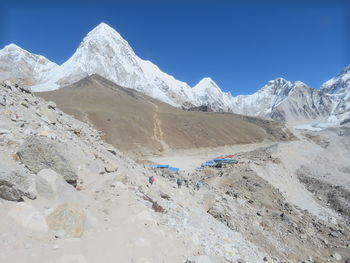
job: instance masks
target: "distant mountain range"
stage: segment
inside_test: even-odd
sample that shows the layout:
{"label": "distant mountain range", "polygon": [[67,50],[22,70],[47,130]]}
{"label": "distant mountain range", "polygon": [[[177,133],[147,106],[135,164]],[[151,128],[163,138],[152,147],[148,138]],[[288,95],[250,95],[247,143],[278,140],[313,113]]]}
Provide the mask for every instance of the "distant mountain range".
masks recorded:
{"label": "distant mountain range", "polygon": [[320,89],[314,89],[301,82],[291,82],[281,78],[270,81],[258,91],[251,95],[232,96],[230,92],[223,92],[211,78],[205,78],[193,87],[163,72],[151,62],[138,57],[128,43],[119,33],[103,22],[88,33],[70,59],[61,65],[57,65],[42,56],[33,54],[13,44],[4,47],[0,52],[0,80],[8,80],[18,82],[23,85],[28,86],[35,92],[55,90],[72,84],[92,74],[97,74],[123,87],[130,88],[169,104],[173,106],[186,108],[202,106],[209,106],[213,111],[238,113],[240,114],[265,117],[280,121],[297,122],[315,120],[325,121],[330,120],[342,120],[350,117],[350,66],[344,69],[340,74],[323,84]]}

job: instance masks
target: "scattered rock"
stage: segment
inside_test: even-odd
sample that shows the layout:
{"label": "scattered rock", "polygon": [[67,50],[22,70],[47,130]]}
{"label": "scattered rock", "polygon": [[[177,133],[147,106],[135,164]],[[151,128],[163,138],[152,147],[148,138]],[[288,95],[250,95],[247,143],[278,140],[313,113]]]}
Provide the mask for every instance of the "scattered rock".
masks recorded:
{"label": "scattered rock", "polygon": [[14,113],[12,113],[10,119],[15,122],[19,121],[20,119],[18,115]]}
{"label": "scattered rock", "polygon": [[162,198],[167,200],[171,200],[171,197],[167,194],[163,192],[160,192],[161,199]]}
{"label": "scattered rock", "polygon": [[41,119],[50,124],[55,124],[57,121],[57,116],[53,110],[46,108],[42,109],[40,109],[37,113],[41,118]]}
{"label": "scattered rock", "polygon": [[28,87],[20,86],[19,87],[19,88],[22,92],[30,94],[31,92],[31,91]]}
{"label": "scattered rock", "polygon": [[57,106],[55,105],[57,104],[52,101],[48,101],[47,103],[47,107],[50,109],[56,109]]}
{"label": "scattered rock", "polygon": [[0,198],[10,201],[18,201],[22,200],[22,197],[25,196],[31,199],[35,199],[35,194],[30,192],[31,181],[26,174],[16,171],[11,171],[1,168],[0,169]]}
{"label": "scattered rock", "polygon": [[216,199],[214,194],[208,193],[203,196],[203,206],[205,211],[207,212],[215,205]]}
{"label": "scattered rock", "polygon": [[206,255],[201,255],[199,256],[194,256],[186,260],[186,263],[212,263],[211,259]]}
{"label": "scattered rock", "polygon": [[38,134],[38,132],[32,129],[28,128],[24,130],[23,134],[27,136],[34,135]]}
{"label": "scattered rock", "polygon": [[51,169],[58,173],[62,175],[67,182],[75,186],[76,186],[78,178],[73,169],[69,161],[64,157],[65,153],[65,149],[61,145],[56,142],[54,142],[47,138],[43,137],[30,136],[26,140],[20,147],[17,153],[19,158],[26,166],[30,170],[35,173],[37,173],[44,169]]}
{"label": "scattered rock", "polygon": [[10,134],[12,132],[9,130],[0,128],[0,135]]}
{"label": "scattered rock", "polygon": [[332,254],[331,257],[332,257],[336,260],[339,261],[343,258],[342,257],[340,254],[336,253]]}
{"label": "scattered rock", "polygon": [[0,96],[0,105],[5,106],[6,106],[6,97],[4,96]]}
{"label": "scattered rock", "polygon": [[86,219],[86,214],[84,210],[77,204],[73,203],[65,203],[56,208],[46,219],[49,229],[54,230],[64,230],[69,236],[74,237],[81,237],[83,233]]}
{"label": "scattered rock", "polygon": [[108,173],[116,172],[118,169],[119,168],[115,165],[111,163],[106,163],[105,166],[105,171]]}

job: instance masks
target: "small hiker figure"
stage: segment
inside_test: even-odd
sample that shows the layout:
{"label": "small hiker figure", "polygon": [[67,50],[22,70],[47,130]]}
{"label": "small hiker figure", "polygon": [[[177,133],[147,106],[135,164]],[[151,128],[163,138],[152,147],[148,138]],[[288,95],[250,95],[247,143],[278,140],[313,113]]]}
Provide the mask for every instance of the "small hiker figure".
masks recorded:
{"label": "small hiker figure", "polygon": [[154,176],[150,176],[149,179],[150,186],[151,184],[152,186],[155,181],[155,177]]}
{"label": "small hiker figure", "polygon": [[178,188],[181,188],[182,183],[182,179],[181,178],[177,178],[177,182],[176,180]]}

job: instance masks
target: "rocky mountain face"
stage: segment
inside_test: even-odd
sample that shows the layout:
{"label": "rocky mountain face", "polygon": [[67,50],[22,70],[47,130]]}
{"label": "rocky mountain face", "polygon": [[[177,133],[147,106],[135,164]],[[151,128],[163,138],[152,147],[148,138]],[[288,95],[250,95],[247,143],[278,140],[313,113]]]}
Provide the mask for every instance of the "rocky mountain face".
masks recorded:
{"label": "rocky mountain face", "polygon": [[19,82],[19,84],[30,86],[40,83],[48,81],[51,77],[51,73],[59,66],[46,58],[42,56],[33,54],[19,47],[14,44],[11,44],[4,47],[0,52],[0,80],[6,80]]}
{"label": "rocky mountain face", "polygon": [[[263,88],[251,95],[233,96],[228,92],[223,92],[211,78],[204,78],[192,88],[186,83],[178,80],[160,70],[156,65],[137,56],[126,40],[116,31],[105,23],[101,23],[86,36],[70,59],[59,66],[51,62],[42,56],[34,55],[12,44],[6,47],[0,51],[0,80],[20,78],[22,84],[30,86],[33,91],[51,91],[72,84],[89,75],[98,74],[111,81],[123,87],[130,88],[174,106],[187,108],[207,106],[217,112],[229,112],[270,118],[280,121],[298,121],[324,119],[334,115],[340,119],[349,110],[350,106],[347,102],[350,97],[349,92],[350,66],[343,70],[339,75],[323,84],[321,91],[315,90],[300,82],[291,82],[281,78],[269,81]],[[331,98],[326,94],[330,94],[334,98]]]}
{"label": "rocky mountain face", "polygon": [[326,120],[333,112],[334,107],[337,103],[337,100],[326,94],[318,90],[311,88],[300,82],[296,82],[288,95],[288,98],[283,100],[272,108],[270,115],[272,119],[285,122],[286,121],[294,121],[296,122],[306,120]]}
{"label": "rocky mountain face", "polygon": [[321,90],[326,93],[330,94],[336,97],[344,100],[348,100],[350,97],[350,66],[349,66],[345,68],[337,75],[337,76],[327,81],[321,86]]}
{"label": "rocky mountain face", "polygon": [[338,100],[338,102],[334,109],[333,114],[337,119],[344,120],[350,118],[350,65],[341,71],[337,76],[331,79],[324,83],[321,87],[321,91],[331,95],[334,98]]}

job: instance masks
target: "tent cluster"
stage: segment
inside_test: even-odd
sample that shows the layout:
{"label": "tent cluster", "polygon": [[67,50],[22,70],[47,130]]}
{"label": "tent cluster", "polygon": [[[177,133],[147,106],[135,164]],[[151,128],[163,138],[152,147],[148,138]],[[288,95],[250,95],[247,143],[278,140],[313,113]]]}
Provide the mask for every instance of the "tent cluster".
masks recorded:
{"label": "tent cluster", "polygon": [[180,169],[175,167],[173,167],[169,165],[163,165],[157,164],[159,165],[148,165],[147,167],[155,169],[166,169],[172,172],[179,172]]}
{"label": "tent cluster", "polygon": [[224,167],[231,164],[236,164],[240,161],[233,159],[234,155],[225,155],[227,156],[223,156],[212,159],[205,162],[201,164],[201,167],[214,167],[219,168]]}

